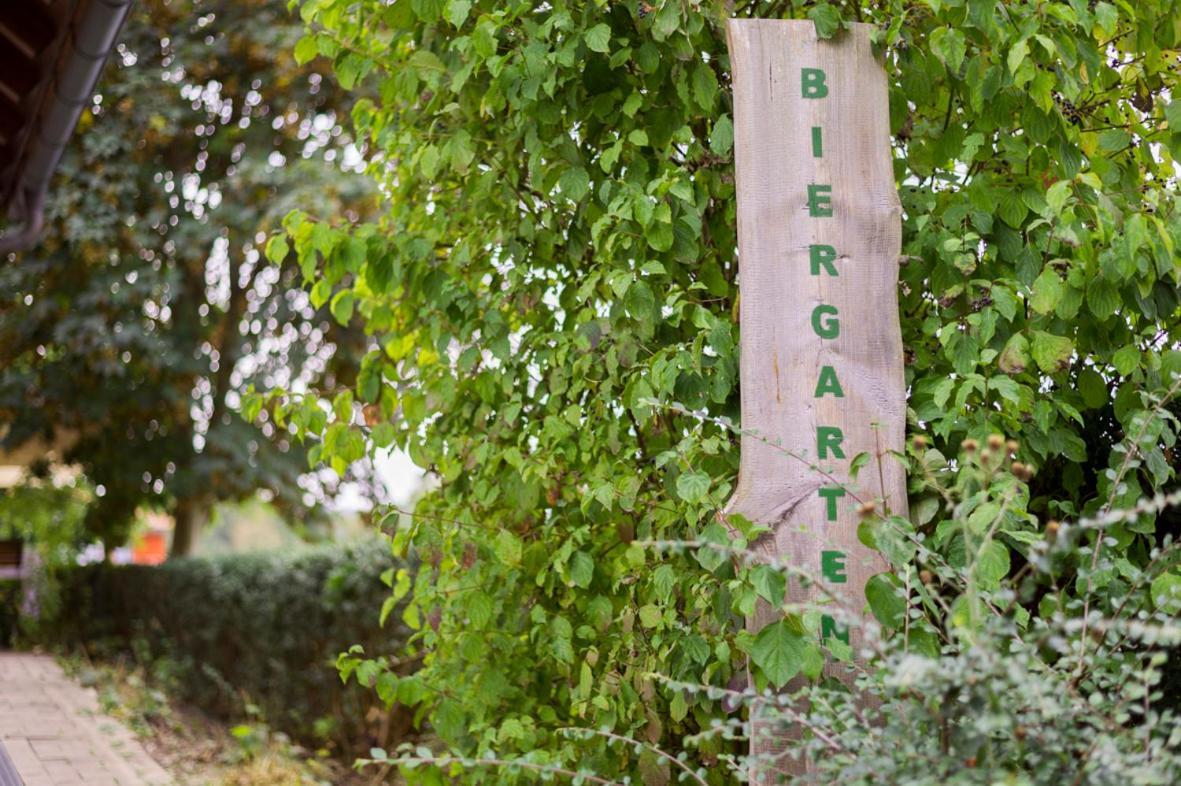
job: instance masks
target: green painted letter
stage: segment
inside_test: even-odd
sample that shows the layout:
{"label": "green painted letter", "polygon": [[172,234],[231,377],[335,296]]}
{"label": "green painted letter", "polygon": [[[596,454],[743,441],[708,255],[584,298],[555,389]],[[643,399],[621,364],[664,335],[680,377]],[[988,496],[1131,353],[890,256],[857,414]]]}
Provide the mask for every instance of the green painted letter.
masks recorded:
{"label": "green painted letter", "polygon": [[812,140],[813,156],[819,158],[823,156],[823,152],[822,127],[812,127]]}
{"label": "green painted letter", "polygon": [[822,639],[827,640],[830,636],[834,636],[839,639],[847,645],[849,644],[849,636],[848,629],[843,626],[838,626],[835,620],[830,615],[823,615],[821,621],[821,635]]}
{"label": "green painted letter", "polygon": [[801,70],[802,98],[823,98],[827,96],[828,92],[825,82],[826,80],[824,70],[813,68],[805,68]]}
{"label": "green painted letter", "polygon": [[827,521],[836,521],[838,516],[837,500],[846,494],[845,489],[838,487],[822,487],[818,489],[819,496],[826,501],[826,517]]}
{"label": "green painted letter", "polygon": [[811,275],[815,276],[820,275],[820,271],[822,267],[828,275],[835,277],[839,275],[833,263],[837,256],[835,248],[829,245],[817,244],[813,244],[809,246],[810,258],[810,267]]}
{"label": "green painted letter", "polygon": [[822,366],[820,372],[818,381],[815,392],[815,398],[822,398],[824,395],[831,394],[838,398],[843,398],[843,391],[840,384],[834,369],[830,366]]}
{"label": "green painted letter", "polygon": [[825,579],[835,584],[842,584],[847,582],[847,577],[844,564],[845,554],[839,551],[821,551],[821,564],[822,574]]}
{"label": "green painted letter", "polygon": [[[818,336],[824,339],[833,339],[839,336],[840,323],[837,317],[839,312],[835,306],[822,304],[815,307],[812,313],[811,320],[814,331]],[[824,320],[825,315],[831,315],[831,319]]]}
{"label": "green painted letter", "polygon": [[812,217],[833,217],[833,210],[831,198],[832,186],[823,184],[808,184],[808,204],[809,212]]}
{"label": "green painted letter", "polygon": [[845,459],[845,454],[840,444],[843,439],[843,432],[839,427],[831,426],[817,426],[817,450],[818,458],[824,459],[829,457],[829,451],[836,459]]}

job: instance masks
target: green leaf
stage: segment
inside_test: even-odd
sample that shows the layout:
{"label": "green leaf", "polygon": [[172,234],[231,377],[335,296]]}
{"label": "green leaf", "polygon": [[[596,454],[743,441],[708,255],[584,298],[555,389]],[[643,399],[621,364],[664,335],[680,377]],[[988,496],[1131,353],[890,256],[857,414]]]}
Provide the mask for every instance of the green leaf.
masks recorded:
{"label": "green leaf", "polygon": [[340,85],[346,90],[352,90],[356,84],[373,66],[373,61],[353,53],[349,53],[335,63],[334,70]]}
{"label": "green leaf", "polygon": [[450,153],[452,169],[460,174],[466,172],[475,157],[475,148],[471,135],[465,130],[461,130],[455,134],[450,143]]}
{"label": "green leaf", "polygon": [[1007,63],[1010,73],[1016,74],[1018,69],[1028,55],[1028,40],[1022,39],[1010,48],[1007,58]]}
{"label": "green leaf", "polygon": [[678,496],[687,503],[696,504],[702,501],[707,495],[710,485],[710,477],[704,473],[695,471],[683,472],[677,477],[676,488]]}
{"label": "green leaf", "polygon": [[583,37],[589,49],[596,52],[605,53],[609,51],[609,44],[611,37],[611,28],[605,23],[599,23],[585,32]]}
{"label": "green leaf", "polygon": [[512,566],[519,565],[522,557],[523,549],[521,541],[510,531],[502,529],[496,537],[494,551],[499,561],[504,564]]}
{"label": "green leaf", "polygon": [[1172,572],[1162,574],[1152,581],[1150,589],[1153,603],[1159,611],[1172,616],[1181,615],[1181,575]]}
{"label": "green leaf", "polygon": [[268,260],[277,265],[282,263],[286,258],[290,250],[285,235],[278,234],[273,236],[268,240],[265,251]]}
{"label": "green leaf", "polygon": [[1138,347],[1134,345],[1126,345],[1116,352],[1112,358],[1112,363],[1121,376],[1126,376],[1131,374],[1139,367],[1141,358],[1141,353]]}
{"label": "green leaf", "polygon": [[1086,299],[1092,313],[1100,320],[1104,320],[1116,314],[1121,304],[1121,298],[1115,286],[1107,278],[1100,276],[1095,276],[1087,286]]}
{"label": "green leaf", "polygon": [[818,2],[807,11],[807,17],[814,22],[817,37],[821,39],[831,39],[841,27],[841,17],[839,11],[827,2]]}
{"label": "green leaf", "polygon": [[1030,305],[1033,310],[1040,314],[1047,314],[1053,312],[1062,298],[1064,289],[1061,277],[1054,268],[1047,266],[1034,282]]}
{"label": "green leaf", "polygon": [[446,18],[454,27],[458,28],[462,26],[468,17],[472,6],[472,0],[449,0],[447,5]]}
{"label": "green leaf", "polygon": [[953,73],[958,73],[966,53],[966,41],[964,35],[959,29],[947,27],[940,27],[930,34],[930,45],[931,49],[939,59]]}
{"label": "green leaf", "polygon": [[712,109],[719,87],[717,79],[711,67],[705,63],[698,63],[693,72],[692,83],[694,97],[697,103],[703,110],[708,111]]}
{"label": "green leaf", "polygon": [[297,64],[303,65],[314,59],[319,53],[316,38],[313,34],[303,35],[294,48],[294,57]]}
{"label": "green leaf", "polygon": [[355,300],[353,293],[349,289],[336,294],[332,301],[331,310],[333,316],[340,325],[347,325],[352,318]]}
{"label": "green leaf", "polygon": [[589,191],[590,178],[586,170],[581,167],[570,167],[565,169],[559,179],[559,185],[563,194],[570,199],[576,202],[581,201]]}
{"label": "green leaf", "polygon": [[1065,180],[1059,180],[1050,187],[1046,193],[1046,203],[1056,215],[1061,214],[1063,209],[1072,193],[1072,182]]}
{"label": "green leaf", "polygon": [[1110,37],[1115,33],[1119,18],[1118,10],[1111,4],[1107,2],[1098,2],[1094,8],[1094,12],[1096,23],[1103,37]]}
{"label": "green leaf", "polygon": [[997,208],[999,214],[1004,222],[1015,229],[1020,229],[1028,212],[1019,192],[1011,189],[1007,189],[999,193]]}
{"label": "green leaf", "polygon": [[851,481],[855,482],[861,470],[868,464],[871,459],[871,454],[867,451],[862,451],[855,456],[850,463],[848,471],[849,477]]}
{"label": "green leaf", "polygon": [[1015,333],[1007,341],[997,360],[998,367],[1007,374],[1018,374],[1024,371],[1029,365],[1029,342],[1023,334]]}
{"label": "green leaf", "polygon": [[758,595],[766,601],[776,607],[780,606],[784,600],[787,582],[785,573],[781,570],[770,565],[755,565],[750,572],[750,580]]}
{"label": "green leaf", "polygon": [[660,608],[652,604],[641,606],[638,613],[642,627],[653,628],[657,627],[661,624],[663,617]]}
{"label": "green leaf", "polygon": [[755,638],[750,651],[751,658],[754,663],[774,686],[782,687],[798,673],[804,664],[807,646],[802,633],[785,618],[763,628]]}
{"label": "green leaf", "polygon": [[723,115],[715,121],[710,137],[710,148],[713,153],[720,156],[727,155],[732,150],[734,129],[729,115]]}
{"label": "green leaf", "polygon": [[1007,575],[1010,569],[1010,556],[1008,548],[998,540],[992,539],[981,549],[973,569],[975,578],[983,589],[994,590],[998,588],[1002,579]]}
{"label": "green leaf", "polygon": [[593,578],[594,570],[594,563],[591,557],[583,551],[577,551],[571,558],[567,570],[570,580],[578,587],[585,589],[589,587]]}
{"label": "green leaf", "polygon": [[1031,343],[1031,353],[1034,360],[1042,371],[1046,373],[1055,373],[1068,367],[1074,350],[1073,342],[1069,338],[1058,336],[1041,331],[1034,331]]}
{"label": "green leaf", "polygon": [[1090,368],[1086,368],[1079,372],[1077,385],[1085,406],[1091,409],[1099,409],[1108,403],[1109,395],[1107,384],[1099,373]]}
{"label": "green leaf", "polygon": [[880,624],[890,629],[900,629],[903,625],[907,609],[907,603],[902,593],[903,584],[899,578],[891,573],[879,573],[869,579],[865,588],[865,595],[871,611]]}
{"label": "green leaf", "polygon": [[1181,131],[1181,97],[1173,97],[1171,101],[1165,105],[1163,111],[1165,118],[1168,123],[1170,131],[1174,132]]}

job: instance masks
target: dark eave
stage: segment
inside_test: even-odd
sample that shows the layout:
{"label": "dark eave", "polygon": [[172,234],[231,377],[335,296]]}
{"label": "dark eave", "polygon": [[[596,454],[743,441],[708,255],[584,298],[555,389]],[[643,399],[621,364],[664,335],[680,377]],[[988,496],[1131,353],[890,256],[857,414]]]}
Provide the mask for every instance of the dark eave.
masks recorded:
{"label": "dark eave", "polygon": [[7,215],[8,224],[0,240],[0,256],[30,247],[37,242],[42,224],[42,210],[46,189],[83,110],[90,102],[95,85],[130,8],[131,0],[24,0],[20,2],[0,2],[0,215]]}

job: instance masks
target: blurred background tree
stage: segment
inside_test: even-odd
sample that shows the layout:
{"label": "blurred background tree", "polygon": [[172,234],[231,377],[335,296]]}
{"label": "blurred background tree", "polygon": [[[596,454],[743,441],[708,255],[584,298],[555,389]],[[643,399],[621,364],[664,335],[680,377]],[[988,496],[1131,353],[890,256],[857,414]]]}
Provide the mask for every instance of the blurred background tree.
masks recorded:
{"label": "blurred background tree", "polygon": [[301,29],[283,3],[270,0],[148,0],[138,4],[53,186],[44,243],[0,269],[0,445],[10,449],[34,438],[66,444],[59,460],[80,467],[96,491],[87,515],[88,529],[110,547],[125,541],[136,510],[145,505],[168,509],[176,518],[172,554],[185,554],[212,503],[244,498],[262,490],[287,512],[309,520],[329,489],[308,489],[306,451],[270,422],[248,424],[232,413],[248,385],[331,388],[353,383],[357,352],[340,351],[364,339],[333,322],[297,285],[298,270],[265,265],[259,243],[292,207],[359,219],[373,203],[371,185],[353,172],[361,158],[339,126],[351,101],[329,77],[296,64],[290,53]]}

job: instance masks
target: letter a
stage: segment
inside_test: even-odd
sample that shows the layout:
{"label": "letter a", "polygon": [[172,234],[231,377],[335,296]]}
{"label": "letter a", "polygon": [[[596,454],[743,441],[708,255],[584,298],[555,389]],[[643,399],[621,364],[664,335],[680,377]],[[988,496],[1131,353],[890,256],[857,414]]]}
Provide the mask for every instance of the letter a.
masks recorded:
{"label": "letter a", "polygon": [[831,394],[838,398],[843,398],[843,391],[840,384],[834,369],[830,366],[822,366],[820,372],[814,398],[821,398],[827,394]]}

